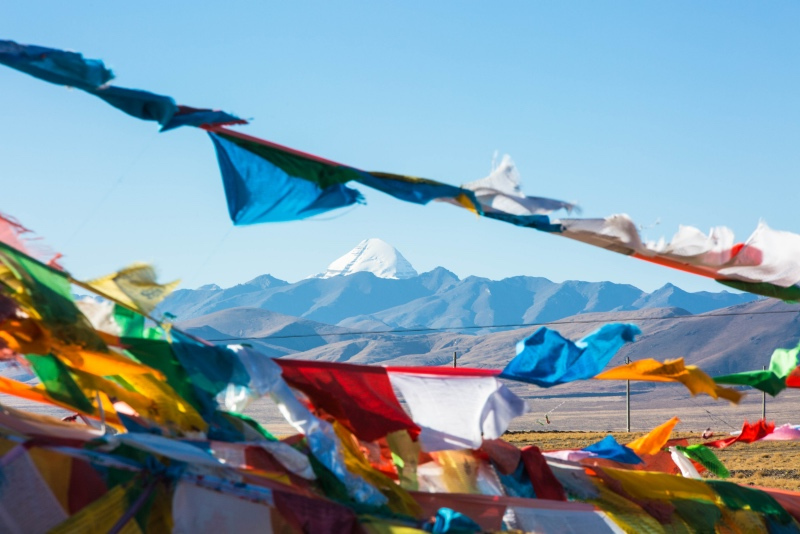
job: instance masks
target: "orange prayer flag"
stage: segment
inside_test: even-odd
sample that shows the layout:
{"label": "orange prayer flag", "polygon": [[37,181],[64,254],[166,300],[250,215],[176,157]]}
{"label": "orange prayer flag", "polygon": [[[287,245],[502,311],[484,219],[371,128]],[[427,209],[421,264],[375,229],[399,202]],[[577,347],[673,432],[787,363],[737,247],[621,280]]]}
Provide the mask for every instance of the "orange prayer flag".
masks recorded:
{"label": "orange prayer flag", "polygon": [[734,389],[720,386],[715,383],[712,378],[695,366],[686,366],[682,357],[677,359],[662,362],[652,359],[644,359],[610,369],[594,377],[594,379],[607,380],[633,380],[657,382],[679,382],[685,385],[693,396],[704,393],[715,399],[723,398],[737,404],[744,395]]}
{"label": "orange prayer flag", "polygon": [[677,416],[654,428],[647,434],[626,445],[638,455],[646,454],[651,455],[657,454],[666,444],[675,425],[680,421]]}

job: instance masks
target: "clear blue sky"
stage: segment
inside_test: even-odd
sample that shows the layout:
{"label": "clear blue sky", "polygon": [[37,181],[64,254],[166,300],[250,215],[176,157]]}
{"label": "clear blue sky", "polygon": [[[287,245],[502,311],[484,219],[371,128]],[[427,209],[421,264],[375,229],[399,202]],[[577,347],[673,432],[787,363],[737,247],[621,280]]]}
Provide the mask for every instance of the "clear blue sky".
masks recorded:
{"label": "clear blue sky", "polygon": [[[589,218],[624,212],[646,227],[647,238],[671,237],[679,224],[731,226],[740,240],[746,238],[762,217],[774,228],[800,233],[798,172],[800,168],[800,4],[792,2],[302,2],[40,2],[4,0],[0,38],[83,52],[86,57],[103,59],[118,74],[114,84],[171,95],[185,105],[221,108],[255,120],[241,131],[362,168],[423,176],[458,184],[486,176],[495,150],[512,156],[520,168],[526,193],[579,202]],[[0,185],[0,211],[14,215],[65,254],[64,265],[79,278],[105,274],[136,260],[155,262],[164,279],[183,278],[185,288],[215,282],[226,287],[267,272],[291,282],[320,271],[363,238],[379,237],[395,245],[421,272],[441,264],[462,276],[473,274],[497,279],[515,275],[630,283],[651,291],[669,281],[690,290],[722,290],[714,283],[545,234],[483,219],[447,205],[414,206],[366,189],[368,205],[322,220],[232,228],[212,147],[203,131],[187,128],[158,135],[156,124],[136,120],[88,95],[49,84],[4,67],[0,71]]]}

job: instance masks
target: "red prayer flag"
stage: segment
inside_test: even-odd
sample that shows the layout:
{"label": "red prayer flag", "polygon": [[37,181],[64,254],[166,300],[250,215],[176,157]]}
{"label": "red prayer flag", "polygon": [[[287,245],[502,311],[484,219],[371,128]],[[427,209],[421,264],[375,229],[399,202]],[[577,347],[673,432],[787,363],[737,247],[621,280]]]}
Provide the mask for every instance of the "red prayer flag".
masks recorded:
{"label": "red prayer flag", "polygon": [[386,369],[382,367],[337,363],[298,360],[276,359],[277,363],[281,365],[284,379],[292,386],[306,394],[317,409],[323,410],[336,419],[361,440],[374,441],[391,432],[407,429],[414,438],[421,431],[400,405],[393,391]]}
{"label": "red prayer flag", "polygon": [[737,436],[705,443],[703,444],[708,447],[713,447],[721,449],[729,446],[737,442],[750,443],[758,440],[773,432],[775,427],[774,421],[768,423],[762,419],[751,425],[746,421],[744,422],[741,433]]}
{"label": "red prayer flag", "polygon": [[787,387],[792,388],[800,388],[800,366],[798,366],[790,373],[786,379],[786,383]]}
{"label": "red prayer flag", "polygon": [[567,500],[564,490],[547,463],[539,448],[535,446],[528,446],[521,450],[523,464],[532,483],[537,498],[544,499],[563,501]]}

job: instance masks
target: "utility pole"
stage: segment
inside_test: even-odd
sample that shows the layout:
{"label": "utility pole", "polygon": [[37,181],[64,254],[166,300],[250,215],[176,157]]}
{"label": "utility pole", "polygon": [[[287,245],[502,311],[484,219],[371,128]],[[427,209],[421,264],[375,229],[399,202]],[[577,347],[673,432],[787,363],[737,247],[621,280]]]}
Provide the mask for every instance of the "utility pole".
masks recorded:
{"label": "utility pole", "polygon": [[[762,419],[765,420],[766,418],[766,391],[762,391]],[[764,371],[766,370],[766,366],[761,366]]]}
{"label": "utility pole", "polygon": [[[626,380],[626,432],[630,432],[631,428],[630,399],[630,380]],[[630,358],[626,356],[625,363],[628,364],[630,363]]]}
{"label": "utility pole", "polygon": [[456,368],[457,366],[457,353],[458,352],[454,351],[453,356],[453,368]]}

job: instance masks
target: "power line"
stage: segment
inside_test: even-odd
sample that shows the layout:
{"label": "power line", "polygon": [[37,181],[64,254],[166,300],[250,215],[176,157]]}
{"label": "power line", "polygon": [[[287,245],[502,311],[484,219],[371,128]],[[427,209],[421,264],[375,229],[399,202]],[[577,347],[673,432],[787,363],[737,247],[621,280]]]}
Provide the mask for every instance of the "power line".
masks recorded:
{"label": "power line", "polygon": [[[231,337],[205,340],[214,342],[244,340],[285,339],[290,339],[329,336],[347,336],[436,332],[504,328],[519,328],[540,326],[607,323],[607,320],[593,319],[586,320],[561,320],[545,322],[476,326],[398,329],[353,331],[325,334],[320,333],[310,334],[275,335]],[[656,321],[702,319],[718,317],[765,315],[776,314],[800,314],[800,309],[793,310],[780,310],[753,312],[728,312],[712,314],[678,316],[666,317],[624,317],[616,318],[616,321]]]}

